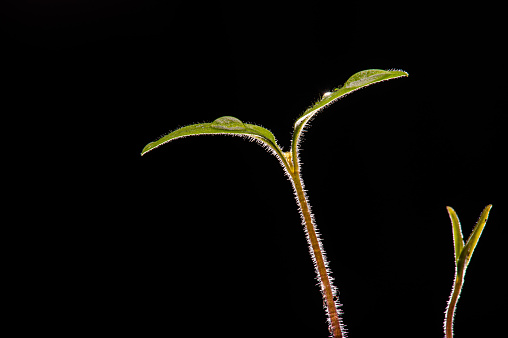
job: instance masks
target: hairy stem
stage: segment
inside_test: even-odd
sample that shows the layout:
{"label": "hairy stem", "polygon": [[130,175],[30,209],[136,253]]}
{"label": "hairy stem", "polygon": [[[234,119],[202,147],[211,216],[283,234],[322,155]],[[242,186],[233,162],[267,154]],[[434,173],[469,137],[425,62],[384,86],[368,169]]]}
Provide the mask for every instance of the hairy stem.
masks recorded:
{"label": "hairy stem", "polygon": [[457,271],[458,269],[456,268],[454,281],[452,291],[450,297],[445,314],[445,338],[453,338],[453,321],[458,300],[463,286],[464,276],[463,270],[461,271]]}
{"label": "hairy stem", "polygon": [[302,181],[300,176],[298,162],[294,167],[294,171],[290,171],[299,204],[306,231],[307,237],[310,247],[310,252],[313,259],[321,287],[323,298],[327,312],[329,324],[329,329],[334,338],[343,338],[343,329],[337,308],[337,305],[334,298],[335,294],[335,289],[331,283],[331,278],[328,269],[324,251],[311,215],[310,208],[304,190]]}

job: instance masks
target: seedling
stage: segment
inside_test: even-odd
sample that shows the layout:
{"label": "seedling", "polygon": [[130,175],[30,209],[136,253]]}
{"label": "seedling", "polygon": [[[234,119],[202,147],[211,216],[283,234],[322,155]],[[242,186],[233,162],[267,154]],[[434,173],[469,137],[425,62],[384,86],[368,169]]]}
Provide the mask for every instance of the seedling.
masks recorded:
{"label": "seedling", "polygon": [[464,276],[474,250],[482,233],[488,218],[492,205],[488,205],[484,209],[481,214],[466,243],[464,243],[461,226],[460,222],[456,213],[451,207],[447,207],[448,212],[452,223],[453,238],[454,244],[455,266],[455,275],[452,290],[445,314],[444,328],[445,332],[445,338],[453,338],[453,320],[457,302],[461,292],[464,281]]}
{"label": "seedling", "polygon": [[[274,136],[269,130],[257,125],[244,123],[236,117],[228,116],[220,117],[210,123],[204,123],[189,125],[178,129],[145,146],[141,155],[173,140],[184,137],[198,135],[214,135],[218,134],[240,136],[257,142],[274,155],[279,161],[292,185],[304,227],[309,248],[319,282],[331,337],[336,338],[345,337],[346,333],[344,325],[341,318],[342,310],[333,281],[321,240],[314,221],[300,172],[299,151],[299,144],[302,133],[309,122],[321,110],[349,93],[373,84],[391,79],[409,76],[406,72],[399,70],[383,70],[373,69],[359,72],[350,77],[343,86],[326,93],[297,119],[294,125],[290,151],[284,152],[279,145]],[[447,315],[445,322],[447,338],[451,338],[451,323],[456,303],[462,286],[465,269],[480,235],[487,218],[490,205],[482,215],[481,222],[475,228],[466,245],[463,244],[460,226],[453,210],[449,208],[450,215],[454,215],[456,223],[452,217],[454,231],[456,264],[456,275],[454,287],[448,306]]]}

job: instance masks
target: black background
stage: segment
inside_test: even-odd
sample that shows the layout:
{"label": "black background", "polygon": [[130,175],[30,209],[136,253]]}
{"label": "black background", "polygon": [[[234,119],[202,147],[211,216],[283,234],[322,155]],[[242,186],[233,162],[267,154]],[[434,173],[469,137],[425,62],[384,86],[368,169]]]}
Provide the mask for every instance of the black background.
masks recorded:
{"label": "black background", "polygon": [[[503,250],[506,233],[506,98],[504,28],[500,16],[502,9],[486,2],[456,5],[433,2],[283,2],[105,1],[6,1],[2,19],[4,113],[16,121],[3,125],[6,132],[16,131],[7,148],[23,150],[17,169],[25,178],[18,200],[25,208],[17,226],[39,246],[25,255],[24,272],[29,275],[17,295],[25,300],[15,313],[26,319],[20,327],[69,336],[81,333],[131,334],[136,336],[327,337],[324,312],[290,184],[276,160],[256,144],[232,137],[201,137],[180,139],[142,157],[138,155],[145,144],[178,127],[229,115],[270,129],[287,151],[294,119],[323,93],[343,84],[355,72],[369,68],[404,69],[411,76],[375,85],[348,96],[320,113],[306,132],[301,154],[305,184],[340,293],[350,337],[442,337],[442,320],[454,276],[452,231],[445,206],[456,209],[467,237],[485,205],[493,203],[491,215],[468,271],[455,322],[456,337],[491,337],[502,331],[506,297]],[[36,225],[22,223],[31,212],[39,217]]]}

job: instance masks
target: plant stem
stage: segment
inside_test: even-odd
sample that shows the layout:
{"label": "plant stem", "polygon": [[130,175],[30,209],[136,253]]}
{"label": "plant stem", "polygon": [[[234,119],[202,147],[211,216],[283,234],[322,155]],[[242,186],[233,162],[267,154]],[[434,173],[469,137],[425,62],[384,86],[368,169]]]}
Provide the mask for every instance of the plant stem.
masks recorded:
{"label": "plant stem", "polygon": [[336,289],[332,286],[323,248],[315,227],[311,214],[308,202],[304,191],[302,182],[299,171],[299,164],[295,162],[294,171],[290,171],[296,193],[300,207],[301,214],[304,222],[308,241],[310,246],[309,250],[313,259],[318,277],[320,282],[322,295],[326,306],[329,324],[329,329],[334,338],[343,338],[342,325],[334,298]]}
{"label": "plant stem", "polygon": [[454,281],[452,290],[445,315],[445,338],[453,338],[453,321],[455,313],[457,303],[462,289],[464,278],[464,273],[463,268],[461,272],[456,271],[459,270],[456,268]]}

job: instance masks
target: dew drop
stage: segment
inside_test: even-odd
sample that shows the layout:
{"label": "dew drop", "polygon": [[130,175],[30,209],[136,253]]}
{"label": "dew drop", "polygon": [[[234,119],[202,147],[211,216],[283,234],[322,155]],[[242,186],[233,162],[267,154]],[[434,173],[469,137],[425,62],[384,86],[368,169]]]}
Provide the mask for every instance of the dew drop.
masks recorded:
{"label": "dew drop", "polygon": [[324,99],[328,97],[333,93],[331,92],[325,92],[322,97],[322,99]]}
{"label": "dew drop", "polygon": [[376,80],[380,77],[386,74],[386,72],[379,73],[379,71],[373,70],[367,70],[354,75],[349,79],[345,85],[346,89],[347,88],[359,87],[370,83],[375,81]]}
{"label": "dew drop", "polygon": [[225,116],[218,118],[209,125],[213,128],[227,130],[245,130],[246,128],[242,121],[234,117],[230,116]]}

